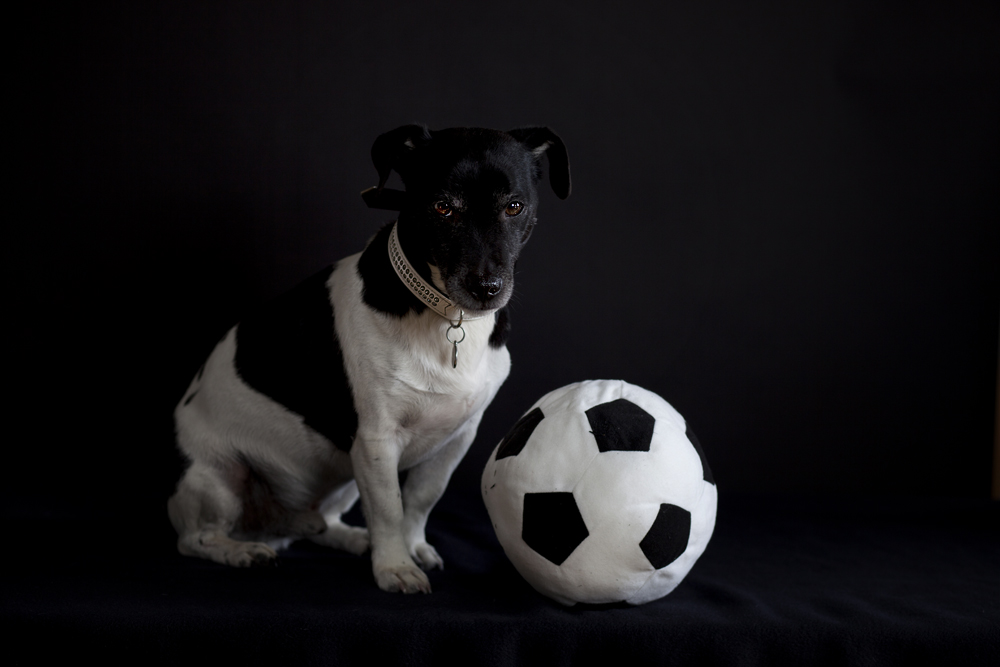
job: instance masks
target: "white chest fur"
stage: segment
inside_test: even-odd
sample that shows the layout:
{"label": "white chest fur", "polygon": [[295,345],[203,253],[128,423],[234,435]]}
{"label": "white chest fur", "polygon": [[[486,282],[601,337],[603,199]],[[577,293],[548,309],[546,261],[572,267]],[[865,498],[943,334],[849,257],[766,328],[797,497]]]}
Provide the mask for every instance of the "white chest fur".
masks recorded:
{"label": "white chest fur", "polygon": [[358,254],[341,260],[329,281],[335,313],[336,328],[359,417],[358,434],[371,439],[390,440],[399,448],[400,468],[405,469],[426,460],[466,426],[475,429],[482,414],[509,373],[510,359],[506,347],[494,348],[488,345],[495,318],[491,317],[464,323],[465,337],[460,344],[457,367],[452,368],[452,346],[445,337],[450,323],[429,309],[418,315],[412,313],[400,318],[374,311],[362,302],[362,282],[357,271]]}

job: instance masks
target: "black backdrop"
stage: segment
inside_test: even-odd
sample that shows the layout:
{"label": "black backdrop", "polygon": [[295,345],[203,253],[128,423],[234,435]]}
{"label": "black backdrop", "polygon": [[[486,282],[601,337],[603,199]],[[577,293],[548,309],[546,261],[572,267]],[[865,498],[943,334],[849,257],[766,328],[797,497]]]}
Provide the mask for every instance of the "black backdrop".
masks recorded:
{"label": "black backdrop", "polygon": [[491,5],[468,2],[415,3],[386,0],[372,3],[171,2],[39,7],[14,30],[11,105],[25,114],[6,134],[13,149],[4,250],[8,383],[5,494],[20,503],[103,505],[153,511],[166,531],[163,504],[182,468],[172,443],[172,408],[215,340],[248,309],[361,246],[390,215],[366,209],[357,193],[376,181],[367,151],[377,134],[415,120],[433,127],[550,125],[569,148],[575,192],[565,203],[544,192],[539,226],[520,263],[511,342],[512,369],[445,501],[478,498],[478,474],[499,437],[536,398],[561,384],[589,378],[622,378],[661,393],[695,425],[724,494],[988,496],[990,485],[998,330],[998,170],[998,10],[993,2],[631,3],[519,2]]}

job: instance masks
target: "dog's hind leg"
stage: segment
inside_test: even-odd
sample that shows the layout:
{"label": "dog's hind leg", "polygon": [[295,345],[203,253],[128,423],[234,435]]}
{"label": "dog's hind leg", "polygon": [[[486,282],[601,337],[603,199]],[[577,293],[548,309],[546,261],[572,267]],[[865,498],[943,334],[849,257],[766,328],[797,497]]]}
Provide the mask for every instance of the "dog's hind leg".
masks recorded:
{"label": "dog's hind leg", "polygon": [[240,567],[270,564],[276,559],[276,552],[265,543],[235,540],[229,536],[243,512],[242,503],[217,470],[195,461],[186,472],[178,485],[177,492],[168,500],[168,515],[178,534],[178,550],[183,555],[202,557],[222,564]]}
{"label": "dog's hind leg", "polygon": [[368,550],[370,545],[369,534],[367,529],[348,525],[343,522],[341,517],[355,504],[359,497],[358,487],[353,479],[334,491],[323,501],[320,510],[326,523],[326,530],[321,533],[309,536],[309,539],[319,544],[346,551],[356,555],[362,554]]}

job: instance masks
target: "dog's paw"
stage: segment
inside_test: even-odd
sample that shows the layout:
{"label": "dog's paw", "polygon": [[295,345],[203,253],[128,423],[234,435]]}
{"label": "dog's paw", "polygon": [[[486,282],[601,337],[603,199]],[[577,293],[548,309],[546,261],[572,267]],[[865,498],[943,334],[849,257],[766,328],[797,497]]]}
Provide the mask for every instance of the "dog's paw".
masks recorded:
{"label": "dog's paw", "polygon": [[323,533],[327,528],[327,524],[323,516],[316,512],[304,512],[297,515],[292,519],[289,532],[293,535],[303,537],[307,537]]}
{"label": "dog's paw", "polygon": [[276,564],[277,554],[269,545],[257,542],[238,542],[226,555],[226,564],[238,567],[261,567]]}
{"label": "dog's paw", "polygon": [[400,592],[408,594],[415,593],[431,593],[431,588],[429,580],[423,571],[411,564],[405,564],[393,567],[374,568],[375,579],[380,589],[389,592]]}
{"label": "dog's paw", "polygon": [[370,548],[370,539],[368,530],[363,528],[355,527],[344,525],[342,530],[343,534],[341,540],[341,549],[355,555],[361,555],[367,552]]}
{"label": "dog's paw", "polygon": [[434,569],[443,569],[444,565],[443,560],[434,547],[425,542],[420,542],[412,546],[410,553],[411,556],[419,567],[426,571]]}
{"label": "dog's paw", "polygon": [[350,526],[342,524],[339,526],[335,527],[336,537],[336,548],[346,551],[355,555],[361,555],[368,551],[370,547],[370,539],[368,529]]}
{"label": "dog's paw", "polygon": [[370,549],[370,537],[367,529],[348,525],[338,521],[327,525],[325,532],[308,537],[310,540],[319,544],[348,552],[355,555],[362,555]]}

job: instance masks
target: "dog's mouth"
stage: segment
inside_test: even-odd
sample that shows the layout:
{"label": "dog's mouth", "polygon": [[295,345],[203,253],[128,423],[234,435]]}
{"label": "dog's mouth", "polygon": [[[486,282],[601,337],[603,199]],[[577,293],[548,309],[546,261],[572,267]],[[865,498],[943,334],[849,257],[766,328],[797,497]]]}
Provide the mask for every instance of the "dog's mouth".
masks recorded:
{"label": "dog's mouth", "polygon": [[479,313],[483,313],[498,310],[506,305],[510,295],[505,293],[486,299],[480,299],[472,295],[467,294],[464,290],[454,290],[449,293],[450,298],[455,304],[463,309],[468,316],[473,316]]}
{"label": "dog's mouth", "polygon": [[435,265],[429,264],[433,284],[440,290],[457,306],[463,309],[468,317],[472,317],[500,309],[508,302],[512,293],[513,278],[500,275],[481,276],[469,273],[464,278],[455,274],[447,276]]}

